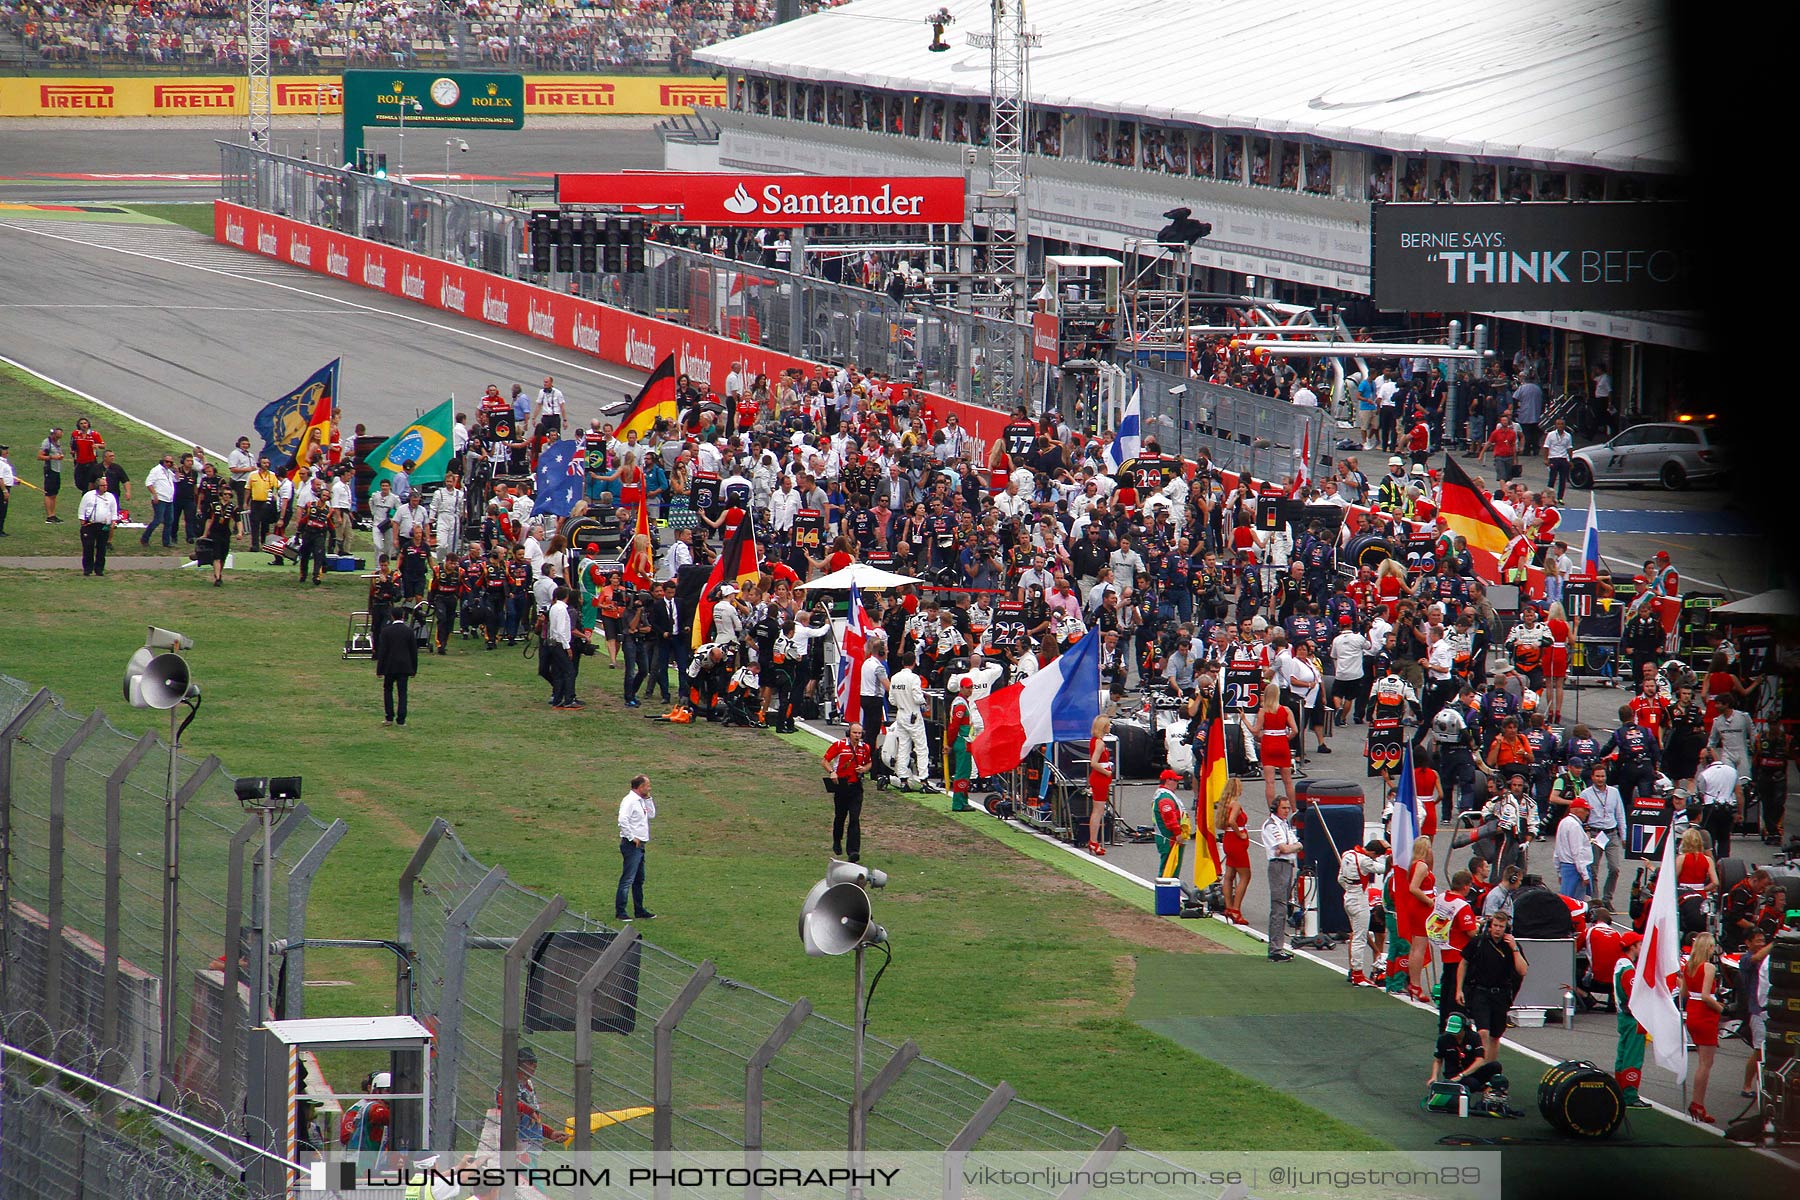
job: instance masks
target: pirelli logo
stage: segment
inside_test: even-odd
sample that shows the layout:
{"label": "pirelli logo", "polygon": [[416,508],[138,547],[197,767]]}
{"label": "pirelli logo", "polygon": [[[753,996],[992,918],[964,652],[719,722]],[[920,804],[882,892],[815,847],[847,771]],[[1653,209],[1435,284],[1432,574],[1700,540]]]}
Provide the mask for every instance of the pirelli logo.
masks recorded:
{"label": "pirelli logo", "polygon": [[694,83],[666,84],[660,86],[660,100],[664,107],[724,107],[726,102],[726,89],[724,84]]}
{"label": "pirelli logo", "polygon": [[336,93],[336,86],[306,82],[302,83],[277,83],[275,90],[275,101],[278,106],[286,106],[312,108],[335,106],[341,101],[341,91]]}
{"label": "pirelli logo", "polygon": [[40,86],[40,106],[46,110],[113,110],[116,106],[115,86],[107,84],[46,84]]}
{"label": "pirelli logo", "polygon": [[237,89],[235,84],[156,84],[153,90],[153,109],[161,110],[229,110],[234,107]]}
{"label": "pirelli logo", "polygon": [[579,109],[584,108],[614,107],[616,103],[615,88],[610,84],[542,84],[526,83],[526,104],[546,107]]}

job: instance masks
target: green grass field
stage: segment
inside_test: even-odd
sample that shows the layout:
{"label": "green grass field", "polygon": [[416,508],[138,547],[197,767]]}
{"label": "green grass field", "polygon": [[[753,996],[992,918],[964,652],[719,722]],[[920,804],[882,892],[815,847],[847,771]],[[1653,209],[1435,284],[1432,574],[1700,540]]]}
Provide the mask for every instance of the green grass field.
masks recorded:
{"label": "green grass field", "polygon": [[211,238],[213,231],[213,206],[210,200],[190,202],[132,204],[128,206],[133,212],[190,228]]}

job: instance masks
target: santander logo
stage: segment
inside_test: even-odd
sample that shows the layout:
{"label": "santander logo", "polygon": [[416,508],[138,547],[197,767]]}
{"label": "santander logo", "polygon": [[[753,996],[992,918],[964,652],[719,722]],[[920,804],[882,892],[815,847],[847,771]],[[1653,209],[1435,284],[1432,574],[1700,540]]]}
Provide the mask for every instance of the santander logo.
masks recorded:
{"label": "santander logo", "polygon": [[555,339],[555,321],[553,313],[548,309],[539,311],[533,301],[528,301],[527,331],[534,336],[550,340]]}
{"label": "santander logo", "polygon": [[366,256],[364,263],[362,275],[362,281],[365,286],[374,288],[385,289],[386,283],[386,274],[385,265],[379,262],[371,256]]}
{"label": "santander logo", "polygon": [[446,276],[440,287],[439,303],[442,308],[462,313],[466,313],[466,294],[463,288],[453,283]]}
{"label": "santander logo", "polygon": [[426,293],[426,281],[424,275],[403,265],[400,289],[402,295],[408,298],[416,300],[423,300]]}
{"label": "santander logo", "polygon": [[245,232],[242,222],[234,218],[228,218],[225,229],[225,239],[228,244],[242,247],[244,243]]}
{"label": "santander logo", "polygon": [[482,318],[492,323],[507,324],[509,305],[504,296],[496,296],[484,286],[481,312]]}
{"label": "santander logo", "polygon": [[295,235],[290,238],[289,251],[289,257],[291,261],[299,265],[310,266],[312,259],[312,247],[310,242],[304,241]]}
{"label": "santander logo", "polygon": [[747,215],[757,210],[759,206],[757,201],[749,195],[741,181],[731,196],[722,201],[722,207],[736,215]]}
{"label": "santander logo", "polygon": [[350,270],[350,263],[349,256],[337,247],[330,247],[327,254],[326,267],[328,273],[339,277],[348,278]]}
{"label": "santander logo", "polygon": [[272,230],[263,229],[258,232],[257,248],[260,253],[269,256],[276,256],[279,252],[279,238]]}
{"label": "santander logo", "polygon": [[688,374],[692,381],[703,387],[710,387],[712,372],[712,363],[703,353],[698,355],[691,352],[689,344],[684,340],[681,345],[677,366],[678,372]]}
{"label": "santander logo", "polygon": [[575,349],[598,356],[600,340],[600,329],[598,319],[590,325],[584,323],[578,312],[573,321],[572,341]]}
{"label": "santander logo", "polygon": [[656,353],[654,345],[650,341],[639,338],[635,330],[628,328],[626,335],[623,356],[626,364],[646,370],[654,370],[656,363]]}

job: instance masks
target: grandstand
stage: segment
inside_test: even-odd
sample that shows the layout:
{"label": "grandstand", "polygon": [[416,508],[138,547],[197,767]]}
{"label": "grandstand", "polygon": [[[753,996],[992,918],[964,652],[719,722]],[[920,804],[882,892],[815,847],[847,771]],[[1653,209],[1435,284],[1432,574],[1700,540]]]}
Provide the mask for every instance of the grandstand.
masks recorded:
{"label": "grandstand", "polygon": [[[699,46],[753,31],[774,22],[775,0],[431,0],[358,0],[354,3],[274,1],[271,5],[273,68],[288,73],[334,73],[347,68],[404,68],[495,67],[537,72],[627,73],[636,71],[683,72],[693,69],[692,51]],[[246,47],[241,9],[225,0],[138,0],[134,4],[101,0],[0,0],[0,73],[230,72],[244,70]],[[804,13],[826,5],[814,0],[799,5]]]}

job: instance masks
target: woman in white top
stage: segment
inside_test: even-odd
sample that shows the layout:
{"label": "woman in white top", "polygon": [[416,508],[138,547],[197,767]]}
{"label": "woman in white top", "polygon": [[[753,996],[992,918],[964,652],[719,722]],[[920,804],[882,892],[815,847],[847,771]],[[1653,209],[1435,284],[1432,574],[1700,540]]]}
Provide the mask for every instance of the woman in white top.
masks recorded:
{"label": "woman in white top", "polygon": [[1284,669],[1284,683],[1300,710],[1302,726],[1311,728],[1315,738],[1317,753],[1329,754],[1330,750],[1325,741],[1325,709],[1323,703],[1323,668],[1314,651],[1310,640],[1302,638],[1286,658]]}

